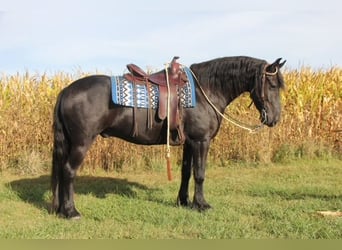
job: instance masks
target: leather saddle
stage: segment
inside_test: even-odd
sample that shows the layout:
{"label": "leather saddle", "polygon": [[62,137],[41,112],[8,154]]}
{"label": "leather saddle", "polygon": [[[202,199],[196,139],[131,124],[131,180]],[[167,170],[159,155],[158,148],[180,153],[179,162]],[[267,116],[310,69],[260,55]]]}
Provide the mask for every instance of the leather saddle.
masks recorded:
{"label": "leather saddle", "polygon": [[[140,82],[144,82],[148,81],[154,84],[158,85],[167,86],[166,71],[164,70],[154,73],[149,75],[143,70],[141,68],[134,64],[128,64],[127,67],[130,72],[130,74],[126,74],[125,77],[129,80]],[[170,85],[178,85],[181,87],[185,85],[187,81],[187,78],[185,72],[181,69],[181,65],[177,62],[178,57],[174,57],[170,64],[170,66],[168,69],[168,76]]]}
{"label": "leather saddle", "polygon": [[[157,85],[159,89],[158,119],[162,120],[169,119],[170,123],[170,131],[178,131],[177,136],[173,136],[173,144],[177,145],[184,143],[185,138],[183,130],[183,125],[181,121],[181,108],[180,99],[178,93],[180,88],[181,88],[186,84],[188,80],[186,75],[180,64],[176,61],[180,57],[174,57],[171,62],[169,68],[157,72],[152,74],[148,74],[138,66],[134,64],[128,64],[127,67],[130,73],[124,74],[124,78],[134,84],[147,85],[147,87],[151,84]],[[167,105],[168,95],[170,95],[170,117],[167,117]],[[167,86],[167,79],[169,82],[169,93]]]}

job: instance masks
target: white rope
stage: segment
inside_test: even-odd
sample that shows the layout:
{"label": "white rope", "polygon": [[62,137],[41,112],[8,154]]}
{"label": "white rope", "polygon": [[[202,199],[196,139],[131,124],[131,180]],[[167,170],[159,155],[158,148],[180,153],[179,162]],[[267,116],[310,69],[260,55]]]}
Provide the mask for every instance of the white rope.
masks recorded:
{"label": "white rope", "polygon": [[171,95],[169,77],[168,72],[168,68],[169,64],[165,64],[166,81],[167,85],[167,143],[166,154],[167,168],[167,172],[168,180],[171,181],[172,179],[172,172],[171,168],[170,151],[170,115]]}
{"label": "white rope", "polygon": [[170,86],[169,82],[168,69],[169,65],[167,62],[165,65],[166,80],[167,86],[167,150],[166,157],[169,158],[170,158],[170,123],[170,104],[171,100],[170,93]]}
{"label": "white rope", "polygon": [[198,79],[192,70],[189,68],[190,71],[194,77],[200,90],[207,101],[211,106],[222,118],[231,123],[235,125],[252,133],[258,132],[262,127],[263,129],[263,124],[258,125],[254,125],[254,126],[246,124],[237,120],[228,114],[222,114],[218,109],[212,102],[206,94],[205,92],[199,83],[199,81]]}

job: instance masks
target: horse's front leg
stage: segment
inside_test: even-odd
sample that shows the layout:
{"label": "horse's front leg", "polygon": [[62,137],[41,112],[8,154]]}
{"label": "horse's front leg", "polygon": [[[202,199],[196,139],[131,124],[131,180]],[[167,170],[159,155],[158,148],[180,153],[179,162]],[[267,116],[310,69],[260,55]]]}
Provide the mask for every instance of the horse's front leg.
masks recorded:
{"label": "horse's front leg", "polygon": [[210,143],[210,141],[199,141],[201,142],[197,142],[193,143],[193,169],[195,184],[195,189],[192,207],[198,210],[199,211],[203,211],[208,209],[212,207],[206,202],[206,201],[204,197],[204,191],[203,186],[205,178],[205,169],[208,152]]}
{"label": "horse's front leg", "polygon": [[189,199],[189,182],[191,175],[191,170],[193,161],[193,157],[191,145],[187,142],[186,141],[183,147],[183,156],[181,178],[181,182],[180,189],[178,195],[177,201],[177,205],[181,206],[188,207],[192,204],[191,203]]}

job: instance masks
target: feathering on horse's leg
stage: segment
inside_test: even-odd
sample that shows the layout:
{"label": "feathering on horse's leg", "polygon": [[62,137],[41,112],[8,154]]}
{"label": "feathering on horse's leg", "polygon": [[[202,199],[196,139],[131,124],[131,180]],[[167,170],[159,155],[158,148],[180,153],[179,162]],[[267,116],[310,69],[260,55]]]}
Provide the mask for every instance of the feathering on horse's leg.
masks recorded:
{"label": "feathering on horse's leg", "polygon": [[70,152],[68,159],[66,163],[63,168],[63,186],[60,187],[60,205],[61,203],[59,214],[63,217],[70,219],[77,219],[81,217],[80,213],[79,213],[75,207],[74,198],[74,179],[75,181],[77,171],[81,165],[88,150],[93,140],[84,140],[76,146],[72,146]]}
{"label": "feathering on horse's leg", "polygon": [[187,207],[191,206],[191,203],[189,199],[189,182],[191,175],[192,164],[193,158],[191,145],[188,143],[186,141],[183,147],[183,157],[181,175],[181,183],[177,199],[177,205]]}
{"label": "feathering on horse's leg", "polygon": [[193,164],[193,168],[195,184],[195,188],[193,202],[192,207],[197,210],[200,211],[204,211],[212,207],[206,202],[206,201],[204,197],[204,190],[205,170],[207,157],[210,143],[209,141],[203,141],[199,142],[196,142],[194,147]]}

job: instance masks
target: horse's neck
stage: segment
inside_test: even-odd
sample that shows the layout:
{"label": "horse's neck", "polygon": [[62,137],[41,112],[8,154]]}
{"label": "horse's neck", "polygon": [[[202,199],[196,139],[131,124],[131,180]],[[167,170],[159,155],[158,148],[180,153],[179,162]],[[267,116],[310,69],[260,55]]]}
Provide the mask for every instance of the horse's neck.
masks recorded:
{"label": "horse's neck", "polygon": [[234,81],[232,81],[226,84],[226,89],[227,97],[226,95],[227,106],[235,99],[241,95],[242,93],[250,91],[250,89],[249,84],[250,80],[244,79],[239,79]]}
{"label": "horse's neck", "polygon": [[222,79],[218,78],[209,83],[209,84],[213,86],[208,86],[206,87],[210,89],[211,94],[210,94],[214,104],[222,111],[235,99],[239,97],[242,93],[250,91],[250,87],[249,85],[251,81],[251,79],[247,79],[241,76],[231,76],[233,77],[229,77]]}

